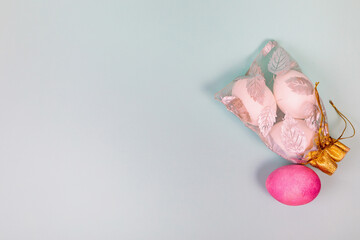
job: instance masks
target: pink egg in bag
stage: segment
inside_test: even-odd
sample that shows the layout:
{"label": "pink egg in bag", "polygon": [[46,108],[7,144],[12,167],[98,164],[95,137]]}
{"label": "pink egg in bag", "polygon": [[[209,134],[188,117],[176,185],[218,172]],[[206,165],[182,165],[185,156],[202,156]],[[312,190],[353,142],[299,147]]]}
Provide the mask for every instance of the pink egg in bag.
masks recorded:
{"label": "pink egg in bag", "polygon": [[[344,138],[333,139],[329,135],[325,109],[318,94],[316,86],[302,72],[296,61],[275,41],[269,41],[257,56],[251,65],[245,76],[238,77],[216,94],[215,98],[220,101],[248,127],[253,130],[270,149],[282,157],[294,163],[303,164],[309,163],[330,175],[336,170],[338,163],[350,149],[338,141]],[[333,106],[339,115],[344,116]]]}

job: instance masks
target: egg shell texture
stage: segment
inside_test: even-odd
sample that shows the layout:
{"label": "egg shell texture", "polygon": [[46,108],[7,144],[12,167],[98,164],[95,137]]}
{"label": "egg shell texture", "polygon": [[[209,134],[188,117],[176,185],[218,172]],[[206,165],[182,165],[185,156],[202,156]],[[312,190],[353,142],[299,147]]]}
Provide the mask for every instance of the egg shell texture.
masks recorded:
{"label": "egg shell texture", "polygon": [[278,201],[282,203],[287,205],[294,206],[303,205],[308,203],[315,199],[319,193],[321,188],[321,182],[317,174],[311,169],[305,166],[301,165],[288,165],[279,168],[272,172],[268,177],[266,181],[266,187],[269,193]]}

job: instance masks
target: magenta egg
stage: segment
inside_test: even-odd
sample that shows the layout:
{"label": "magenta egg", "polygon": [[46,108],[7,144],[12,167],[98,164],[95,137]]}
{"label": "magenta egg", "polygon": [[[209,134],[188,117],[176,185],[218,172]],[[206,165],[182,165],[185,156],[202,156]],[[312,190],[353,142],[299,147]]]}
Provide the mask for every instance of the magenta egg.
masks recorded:
{"label": "magenta egg", "polygon": [[321,188],[321,182],[317,174],[311,169],[305,166],[301,165],[288,165],[279,168],[273,171],[268,177],[266,181],[266,187],[268,191],[275,199],[284,204],[294,206],[303,205],[308,203],[315,199],[319,193]]}

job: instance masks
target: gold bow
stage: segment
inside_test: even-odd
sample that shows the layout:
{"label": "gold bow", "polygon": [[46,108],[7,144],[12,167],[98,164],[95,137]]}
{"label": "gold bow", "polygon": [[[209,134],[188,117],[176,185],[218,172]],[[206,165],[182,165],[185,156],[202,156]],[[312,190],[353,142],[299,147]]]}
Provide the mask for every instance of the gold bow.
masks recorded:
{"label": "gold bow", "polygon": [[[355,129],[351,122],[336,108],[332,101],[329,101],[335,110],[344,121],[345,125],[344,129],[341,135],[336,139],[330,137],[328,129],[328,125],[325,121],[325,116],[322,107],[317,87],[319,83],[318,81],[315,85],[315,94],[320,111],[321,117],[318,135],[315,141],[316,145],[318,146],[318,150],[309,152],[306,159],[308,159],[307,163],[309,163],[313,166],[318,168],[325,173],[329,175],[333,174],[337,168],[337,162],[341,161],[345,157],[346,153],[350,150],[346,145],[342,144],[339,140],[353,137],[355,134]],[[353,135],[348,137],[342,137],[347,127],[347,122],[349,122],[353,130]]]}

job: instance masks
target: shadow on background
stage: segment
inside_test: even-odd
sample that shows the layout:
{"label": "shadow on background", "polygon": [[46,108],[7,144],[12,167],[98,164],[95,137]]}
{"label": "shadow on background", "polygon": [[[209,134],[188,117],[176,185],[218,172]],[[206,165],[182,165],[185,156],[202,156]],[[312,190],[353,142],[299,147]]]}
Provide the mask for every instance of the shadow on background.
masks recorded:
{"label": "shadow on background", "polygon": [[292,164],[292,163],[280,157],[269,160],[261,162],[259,166],[256,170],[256,180],[261,189],[267,194],[268,194],[265,184],[267,178],[270,174],[272,172],[278,168],[283,166]]}

